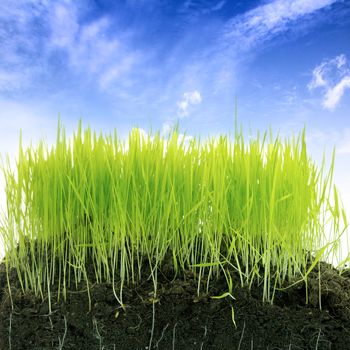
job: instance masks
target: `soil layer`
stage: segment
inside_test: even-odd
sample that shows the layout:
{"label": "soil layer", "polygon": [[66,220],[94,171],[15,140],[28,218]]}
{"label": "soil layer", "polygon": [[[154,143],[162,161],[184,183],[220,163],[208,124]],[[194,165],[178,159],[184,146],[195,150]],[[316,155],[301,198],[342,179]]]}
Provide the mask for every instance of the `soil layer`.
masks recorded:
{"label": "soil layer", "polygon": [[[201,350],[210,349],[227,350],[238,349],[242,350],[263,349],[276,350],[319,349],[350,350],[350,271],[346,271],[341,274],[325,262],[320,267],[321,281],[321,290],[319,290],[319,275],[317,267],[310,274],[308,280],[308,291],[309,303],[305,303],[305,283],[300,283],[286,290],[276,292],[274,304],[262,303],[263,286],[253,285],[251,289],[240,286],[238,276],[234,277],[233,299],[229,297],[218,299],[210,298],[227,292],[227,285],[224,278],[211,281],[209,293],[197,297],[197,283],[191,274],[174,279],[174,274],[165,267],[159,271],[157,300],[152,298],[153,285],[151,278],[138,285],[129,285],[124,287],[123,300],[126,306],[125,311],[121,309],[113,294],[110,284],[95,284],[90,286],[91,300],[91,308],[90,312],[86,285],[82,284],[79,289],[67,292],[67,302],[52,302],[52,313],[49,314],[48,299],[43,301],[30,293],[22,294],[15,270],[10,273],[13,304],[12,310],[6,279],[5,264],[0,265],[0,349],[23,350],[65,349],[114,350],[165,349]],[[319,306],[319,294],[322,301],[322,311]]]}

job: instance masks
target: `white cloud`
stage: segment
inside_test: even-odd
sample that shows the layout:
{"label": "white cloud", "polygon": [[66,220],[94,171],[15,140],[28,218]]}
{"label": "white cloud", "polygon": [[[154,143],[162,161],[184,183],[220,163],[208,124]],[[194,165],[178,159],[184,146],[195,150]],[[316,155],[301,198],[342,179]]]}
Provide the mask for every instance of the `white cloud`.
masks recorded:
{"label": "white cloud", "polygon": [[78,73],[87,75],[87,78],[93,78],[97,79],[98,86],[102,89],[107,89],[112,84],[125,76],[139,61],[139,54],[130,48],[122,32],[114,33],[113,37],[109,36],[113,23],[110,17],[104,16],[91,22],[82,24],[79,20],[79,13],[74,3],[58,3],[52,10],[51,34],[50,47],[51,50],[61,50],[67,54],[69,66]]}
{"label": "white cloud", "polygon": [[210,10],[216,12],[214,11],[218,11],[222,9],[226,3],[227,2],[223,0],[223,1],[218,2],[217,4],[212,6],[210,9]]}
{"label": "white cloud", "polygon": [[166,137],[171,131],[172,128],[170,123],[166,122],[164,123],[163,123],[162,127],[161,134]]}
{"label": "white cloud", "polygon": [[77,21],[77,9],[73,6],[67,7],[60,3],[56,3],[51,11],[52,12],[51,19],[51,31],[52,29],[51,38],[51,44],[58,47],[67,48],[72,48],[78,31],[79,29],[79,25]]}
{"label": "white cloud", "polygon": [[316,88],[324,88],[324,94],[322,104],[323,108],[330,110],[334,110],[339,103],[346,89],[350,87],[350,70],[347,65],[346,55],[342,54],[334,58],[326,60],[319,65],[314,68],[312,75],[312,79],[308,85],[309,90],[312,90]]}
{"label": "white cloud", "polygon": [[[170,123],[171,122],[164,122],[162,126],[161,135],[166,139],[173,130],[175,125]],[[194,139],[194,136],[186,134],[187,133],[179,133],[178,138],[178,142],[179,144],[183,141],[185,147],[188,147],[190,143],[190,141]],[[167,142],[165,142],[165,145],[167,145]]]}
{"label": "white cloud", "polygon": [[128,56],[124,58],[123,58],[118,64],[112,65],[101,71],[99,82],[101,89],[105,90],[115,81],[130,71],[135,63],[136,63],[136,57],[134,56]]}
{"label": "white cloud", "polygon": [[319,87],[328,85],[324,78],[324,69],[326,64],[324,63],[314,68],[313,73],[313,77],[311,81],[308,85],[309,90]]}
{"label": "white cloud", "polygon": [[185,92],[182,100],[178,101],[177,105],[178,107],[178,114],[180,118],[184,118],[184,117],[188,116],[189,112],[188,110],[190,105],[193,105],[201,103],[202,99],[200,93],[196,90],[189,92]]}
{"label": "white cloud", "polygon": [[[209,21],[206,29],[208,36],[208,44],[199,48],[201,42],[196,43],[198,36],[196,32],[187,32],[172,48],[172,54],[161,63],[161,71],[171,79],[159,79],[159,58],[165,48],[157,43],[147,48],[147,42],[135,44],[144,33],[118,28],[118,16],[122,12],[105,14],[98,18],[86,17],[90,10],[97,10],[92,2],[61,0],[53,1],[18,0],[14,2],[10,0],[2,0],[0,4],[0,21],[6,24],[2,27],[0,22],[0,47],[3,62],[17,64],[9,69],[6,64],[7,72],[12,73],[10,85],[3,77],[1,86],[20,87],[24,86],[22,73],[26,67],[30,67],[25,87],[37,84],[41,87],[45,77],[45,85],[61,77],[53,72],[51,64],[66,65],[64,70],[66,77],[70,76],[73,84],[77,79],[94,84],[105,92],[123,97],[124,93],[134,94],[145,100],[158,89],[171,95],[184,91],[190,86],[206,86],[214,92],[220,94],[226,87],[231,89],[237,78],[235,62],[245,55],[240,55],[245,44],[257,44],[283,30],[291,21],[331,4],[334,0],[297,0],[292,2],[283,0],[275,0],[233,18],[222,33],[221,21]],[[208,0],[198,1],[188,0],[182,7],[192,16],[193,12],[199,14],[222,10],[228,2],[224,0],[212,1]],[[221,47],[221,35],[233,38],[225,44],[235,52],[235,58],[228,51]],[[193,55],[186,55],[193,40],[196,60]],[[10,36],[9,28],[15,27],[15,35]],[[35,64],[38,70],[31,70]]]}
{"label": "white cloud", "polygon": [[293,22],[307,15],[311,14],[336,2],[336,0],[297,0],[293,1],[285,0],[276,0],[269,3],[257,7],[241,15],[234,18],[226,25],[224,38],[229,40],[229,44],[236,41],[241,49],[247,50],[270,39],[277,34],[287,29],[287,26]]}
{"label": "white cloud", "polygon": [[319,65],[314,68],[312,75],[313,75],[312,79],[308,85],[309,90],[319,87],[325,86],[329,86],[330,82],[329,80],[335,75],[342,72],[346,71],[346,67],[347,60],[345,55],[342,54],[331,59],[326,60]]}
{"label": "white cloud", "polygon": [[209,0],[199,1],[192,0],[188,0],[183,3],[179,10],[180,13],[188,14],[188,16],[193,18],[194,17],[202,15],[205,15],[211,12],[214,12],[219,11],[224,7],[227,2],[226,0],[219,1],[215,4],[212,3],[214,2]]}
{"label": "white cloud", "polygon": [[327,90],[322,104],[324,108],[331,110],[334,110],[335,108],[338,104],[343,95],[345,90],[350,87],[350,75],[345,77],[338,83],[338,84],[331,88]]}
{"label": "white cloud", "polygon": [[[318,18],[318,14],[338,0],[268,0],[260,2],[260,6],[255,7],[251,10],[236,15],[227,21],[217,17],[218,22],[209,22],[205,27],[210,29],[207,33],[207,44],[200,49],[200,54],[196,55],[196,67],[184,60],[184,65],[178,69],[179,74],[174,74],[176,78],[171,86],[171,90],[175,90],[189,75],[192,79],[191,84],[182,84],[181,88],[191,86],[201,87],[201,91],[207,89],[208,95],[226,96],[240,85],[240,77],[241,73],[240,64],[247,65],[252,58],[255,50],[277,36],[291,30],[298,32],[300,27],[299,23],[303,23],[303,27],[312,25]],[[181,14],[188,15],[190,24],[193,19],[193,14],[197,17],[201,14],[205,4],[210,4],[208,0],[187,0],[180,7]],[[216,6],[225,9],[225,4],[219,1],[213,2],[206,8],[214,10]],[[199,33],[195,33],[194,39],[188,40],[188,36],[185,39],[192,43],[192,40],[197,40]],[[174,55],[171,64],[178,59],[178,55]],[[183,74],[186,68],[190,74]],[[195,48],[197,42],[193,41]]]}
{"label": "white cloud", "polygon": [[0,69],[0,91],[12,91],[23,88],[33,87],[40,82],[40,78],[51,75],[51,62],[58,57],[60,64],[66,64],[73,74],[93,82],[102,89],[109,87],[113,83],[124,77],[140,60],[140,55],[131,46],[132,32],[119,30],[112,17],[108,15],[88,21],[83,21],[85,15],[90,9],[88,4],[83,6],[81,2],[65,0],[58,0],[54,2],[45,1],[23,0],[14,1],[4,0],[0,2],[0,48],[1,52]]}
{"label": "white cloud", "polygon": [[[189,114],[189,109],[190,105],[196,105],[202,103],[202,98],[200,93],[197,89],[192,91],[183,93],[183,99],[177,102],[177,114],[178,118],[186,118]],[[176,124],[176,118],[172,117],[167,119],[162,125],[161,134],[166,138],[169,134],[174,128]],[[188,144],[193,137],[189,135],[179,134],[180,139],[184,138],[185,144]]]}
{"label": "white cloud", "polygon": [[[32,86],[35,81],[34,77],[44,71],[44,65],[40,62],[42,51],[42,46],[37,34],[42,32],[42,27],[35,24],[39,16],[42,20],[43,27],[46,20],[46,7],[44,2],[29,1],[19,0],[14,2],[9,0],[4,0],[0,2],[0,49],[1,53],[0,66],[0,91],[12,91],[26,87]],[[35,30],[35,36],[33,33],[33,27]]]}

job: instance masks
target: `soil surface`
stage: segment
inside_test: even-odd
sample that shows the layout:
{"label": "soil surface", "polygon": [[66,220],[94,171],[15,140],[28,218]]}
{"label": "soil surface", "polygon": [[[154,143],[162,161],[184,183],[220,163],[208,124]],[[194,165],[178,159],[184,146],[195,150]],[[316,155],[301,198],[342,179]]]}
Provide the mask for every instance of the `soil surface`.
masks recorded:
{"label": "soil surface", "polygon": [[[308,279],[309,293],[309,304],[305,304],[305,283],[300,283],[289,289],[276,292],[274,304],[262,303],[262,286],[254,285],[250,289],[240,286],[238,276],[234,277],[233,299],[229,297],[218,299],[210,298],[227,292],[227,285],[224,277],[211,282],[209,293],[197,297],[197,283],[191,274],[174,279],[174,274],[166,265],[158,272],[159,283],[157,299],[152,299],[153,285],[151,279],[140,284],[124,286],[125,311],[121,309],[113,294],[110,284],[92,284],[90,290],[92,303],[90,312],[85,283],[78,289],[67,292],[67,302],[52,300],[52,313],[49,314],[48,301],[35,298],[33,294],[21,292],[16,272],[12,271],[10,275],[14,309],[12,309],[6,279],[5,264],[0,264],[0,349],[22,350],[71,349],[108,350],[171,349],[196,350],[215,349],[222,350],[231,349],[250,350],[255,349],[284,350],[310,349],[326,350],[350,350],[350,271],[346,271],[341,274],[327,263],[322,263],[320,271],[321,275],[321,291],[319,291],[319,275],[317,266],[310,274]],[[322,312],[318,303],[320,293],[322,298]],[[232,318],[232,306],[234,311],[234,324]]]}

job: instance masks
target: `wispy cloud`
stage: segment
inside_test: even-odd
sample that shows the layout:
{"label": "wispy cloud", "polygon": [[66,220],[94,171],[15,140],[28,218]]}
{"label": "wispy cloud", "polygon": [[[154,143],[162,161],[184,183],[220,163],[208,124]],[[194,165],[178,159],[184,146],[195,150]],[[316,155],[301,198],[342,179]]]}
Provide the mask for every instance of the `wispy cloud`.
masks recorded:
{"label": "wispy cloud", "polygon": [[[185,146],[188,146],[190,143],[194,138],[194,136],[183,133],[179,133],[179,141],[178,139],[179,144],[183,142]],[[161,133],[163,137],[167,138],[172,131],[174,127],[174,125],[169,124],[171,123],[165,122],[167,123],[163,123]]]}
{"label": "wispy cloud", "polygon": [[314,68],[312,75],[312,80],[309,82],[308,87],[310,91],[317,88],[322,88],[324,92],[322,103],[323,108],[330,110],[334,110],[336,108],[344,94],[345,90],[350,87],[350,70],[347,63],[346,55],[342,54],[331,59],[325,60],[320,64]]}
{"label": "wispy cloud", "polygon": [[202,70],[212,72],[212,75],[207,79],[210,80],[210,85],[216,94],[224,94],[239,85],[242,65],[247,66],[250,62],[258,53],[259,49],[271,44],[273,40],[285,33],[295,33],[299,31],[301,26],[306,30],[309,28],[321,18],[321,12],[330,8],[337,0],[274,0],[270,1],[262,1],[261,4],[247,11],[236,15],[224,23],[218,32],[217,43],[208,49],[208,53],[205,61],[206,69]]}
{"label": "wispy cloud", "polygon": [[180,8],[180,12],[187,12],[191,14],[200,15],[209,14],[207,13],[219,11],[224,7],[227,2],[227,0],[216,1],[216,4],[215,1],[201,0],[200,1],[196,0],[186,0],[182,6]]}
{"label": "wispy cloud", "polygon": [[187,117],[189,114],[189,109],[190,105],[195,105],[201,103],[202,100],[201,95],[197,90],[196,90],[189,92],[185,92],[183,95],[183,99],[177,102],[178,110],[178,116],[181,118]]}
{"label": "wispy cloud", "polygon": [[332,4],[338,0],[297,0],[293,1],[285,0],[276,0],[257,7],[239,16],[235,17],[226,25],[224,38],[230,42],[237,42],[242,50],[248,50],[273,38],[273,37],[289,28],[291,24],[300,19]]}
{"label": "wispy cloud", "polygon": [[[33,82],[35,77],[43,71],[44,67],[41,61],[42,51],[42,43],[38,36],[41,32],[42,28],[36,24],[36,20],[41,16],[43,25],[47,17],[45,14],[46,9],[42,2],[20,0],[15,2],[8,0],[4,0],[0,2],[0,48],[1,52],[0,63],[0,91],[5,91],[7,92],[20,89],[27,87]],[[32,35],[35,30],[36,35]]]}
{"label": "wispy cloud", "polygon": [[[282,33],[297,30],[299,22],[305,24],[305,19],[310,27],[318,18],[317,14],[338,1],[336,0],[272,0],[260,2],[261,4],[248,11],[239,14],[235,14],[228,20],[220,22],[218,27],[214,26],[208,36],[209,44],[196,56],[196,62],[200,73],[190,74],[196,82],[195,86],[205,85],[213,94],[222,95],[235,89],[239,83],[241,63],[246,65],[258,49]],[[224,8],[226,4],[218,1],[216,4],[209,6],[209,2],[204,0],[198,1],[187,0],[182,6],[182,11],[190,16],[201,14],[205,11],[212,11]],[[186,69],[186,60],[184,60],[182,72]],[[195,40],[201,40],[199,32]]]}
{"label": "wispy cloud", "polygon": [[77,17],[78,15],[76,6],[66,3],[61,3],[57,2],[51,10],[51,21],[50,25],[51,33],[50,35],[51,43],[54,46],[64,48],[71,48],[74,44],[77,35],[79,30],[78,18]]}
{"label": "wispy cloud", "polygon": [[[51,50],[61,50],[67,54],[69,66],[74,69],[77,73],[88,75],[97,79],[100,88],[107,89],[111,84],[130,72],[133,67],[139,60],[139,54],[134,50],[129,47],[123,33],[119,32],[116,36],[115,29],[111,18],[107,16],[103,16],[87,23],[80,23],[78,10],[74,3],[57,3],[52,9],[51,36]],[[110,35],[110,31],[114,31],[114,36]]]}
{"label": "wispy cloud", "polygon": [[346,55],[342,54],[334,58],[326,60],[314,68],[312,75],[312,80],[309,82],[308,87],[311,90],[315,88],[325,86],[329,86],[330,80],[336,78],[333,76],[344,73],[346,70],[345,66],[347,61],[345,56]]}
{"label": "wispy cloud", "polygon": [[216,3],[218,4],[213,5],[210,9],[212,11],[218,11],[220,10],[225,6],[226,2],[227,1],[222,0],[224,1],[220,1]]}
{"label": "wispy cloud", "polygon": [[103,90],[107,89],[114,83],[127,75],[137,63],[141,62],[141,56],[131,43],[132,37],[131,28],[127,31],[117,28],[115,18],[108,14],[98,16],[92,19],[87,20],[86,15],[90,8],[90,2],[83,6],[79,1],[58,0],[54,2],[40,1],[29,1],[19,0],[14,3],[7,0],[0,2],[0,48],[1,52],[0,65],[0,91],[11,91],[39,84],[42,78],[46,76],[46,81],[52,81],[52,77],[58,65],[65,68],[66,74],[72,77],[94,83]]}
{"label": "wispy cloud", "polygon": [[[195,104],[199,104],[201,96],[183,96],[176,106],[172,105],[184,91],[191,92],[197,90],[213,99],[224,100],[231,104],[240,80],[240,63],[247,64],[256,47],[295,25],[298,21],[332,4],[337,0],[269,0],[249,11],[238,15],[232,10],[232,18],[227,21],[227,16],[232,9],[229,1],[192,0],[184,1],[174,7],[175,20],[169,23],[168,6],[161,6],[156,10],[149,11],[151,18],[141,23],[139,13],[140,7],[130,7],[130,1],[112,11],[107,12],[94,1],[72,1],[66,0],[48,1],[20,0],[16,1],[4,0],[0,2],[0,91],[11,91],[25,87],[34,94],[37,86],[39,92],[51,91],[69,95],[80,94],[79,86],[85,92],[97,88],[102,94],[97,93],[85,104],[91,104],[100,99],[108,105],[131,111],[128,115],[149,109],[157,114],[156,118],[160,119],[162,115],[172,115],[178,118],[185,118]],[[128,10],[131,21],[126,22],[124,12]],[[193,14],[198,17],[193,23],[187,19]],[[225,16],[218,15],[221,10],[225,10]],[[159,28],[167,28],[159,34]],[[182,6],[184,13],[178,13]]]}
{"label": "wispy cloud", "polygon": [[[189,109],[191,105],[199,105],[202,101],[201,93],[197,90],[192,90],[194,91],[185,92],[182,99],[177,102],[177,117],[173,117],[167,118],[167,120],[163,122],[161,131],[163,135],[167,136],[172,129],[175,125],[176,121],[183,118],[188,117],[190,113]],[[186,136],[186,141],[190,140],[193,136]]]}
{"label": "wispy cloud", "polygon": [[339,83],[332,88],[330,88],[326,93],[323,102],[323,107],[330,110],[334,110],[340,101],[343,95],[345,90],[350,87],[350,75],[345,77],[344,77]]}

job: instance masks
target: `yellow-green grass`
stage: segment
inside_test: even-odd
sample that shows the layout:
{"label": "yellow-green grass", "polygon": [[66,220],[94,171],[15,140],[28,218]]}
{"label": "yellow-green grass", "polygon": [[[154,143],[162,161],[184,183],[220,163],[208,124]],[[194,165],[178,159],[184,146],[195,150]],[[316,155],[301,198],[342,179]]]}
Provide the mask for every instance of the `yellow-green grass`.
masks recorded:
{"label": "yellow-green grass", "polygon": [[[15,266],[23,289],[51,299],[52,293],[66,298],[69,276],[73,276],[76,283],[85,281],[88,287],[90,282],[109,282],[116,298],[123,307],[123,286],[151,276],[156,297],[158,269],[167,253],[171,255],[175,273],[179,276],[190,269],[198,281],[198,294],[204,277],[208,280],[207,289],[219,274],[224,274],[232,291],[230,271],[238,271],[241,284],[251,286],[253,282],[263,283],[263,299],[272,303],[276,289],[298,278],[305,281],[308,274],[321,258],[338,253],[339,239],[346,225],[345,213],[339,203],[336,187],[332,185],[333,159],[328,170],[323,166],[317,167],[307,154],[304,129],[297,137],[283,140],[266,133],[246,143],[242,130],[236,129],[233,140],[226,135],[201,141],[198,137],[185,140],[176,127],[166,138],[157,133],[145,135],[138,129],[132,129],[126,143],[119,138],[116,131],[107,137],[93,132],[79,123],[78,129],[71,140],[66,139],[64,128],[59,123],[56,144],[50,150],[42,140],[37,148],[23,148],[21,142],[15,170],[8,165],[3,168],[6,181],[7,210],[1,229],[5,246],[7,270]],[[145,256],[151,272],[149,276],[141,276]],[[94,281],[88,281],[88,263],[93,265]],[[326,222],[332,227],[330,235],[324,231]],[[310,253],[316,258],[312,265],[308,264]],[[60,282],[53,291],[54,280]]]}

